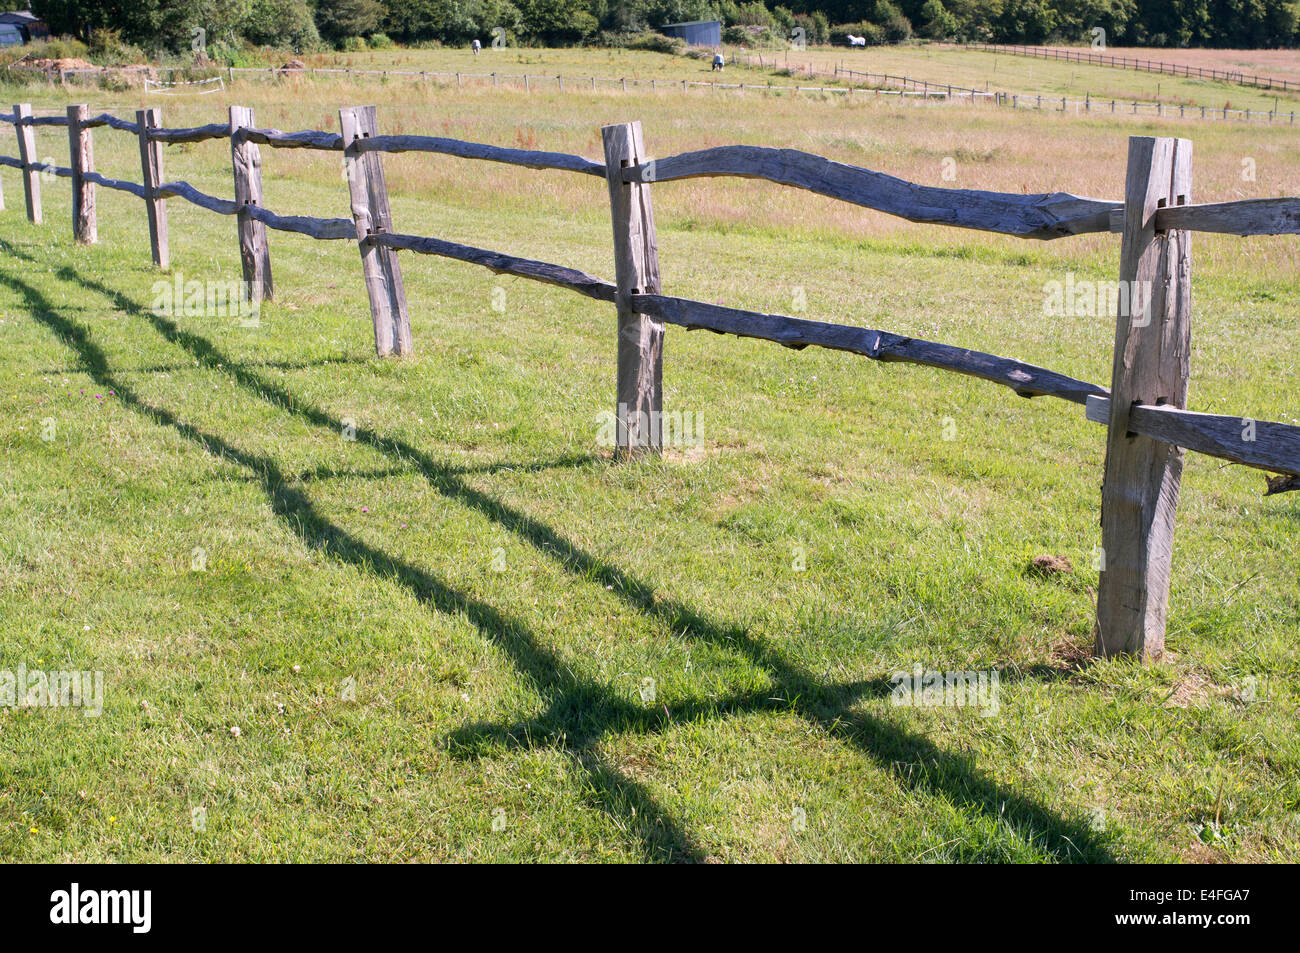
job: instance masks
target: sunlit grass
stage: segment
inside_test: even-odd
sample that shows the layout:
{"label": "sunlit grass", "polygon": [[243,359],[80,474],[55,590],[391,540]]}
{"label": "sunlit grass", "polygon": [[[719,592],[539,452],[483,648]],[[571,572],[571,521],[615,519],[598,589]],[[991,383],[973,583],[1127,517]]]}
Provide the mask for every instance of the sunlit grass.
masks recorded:
{"label": "sunlit grass", "polygon": [[[157,314],[141,203],[100,189],[100,246],[72,245],[66,179],[45,183],[46,226],[25,223],[17,174],[4,168],[0,245],[0,668],[68,665],[106,671],[106,712],[0,710],[0,853],[12,860],[1293,860],[1300,856],[1295,499],[1260,496],[1260,474],[1191,456],[1178,526],[1167,661],[1076,665],[1090,640],[1103,434],[1073,404],[1020,400],[992,386],[927,370],[669,329],[664,373],[668,407],[701,413],[704,443],[640,465],[614,464],[596,441],[596,415],[612,403],[614,334],[609,306],[436,258],[401,256],[417,346],[410,361],[375,360],[356,247],[271,234],[277,295],[254,330],[226,318]],[[745,94],[523,93],[392,82],[239,83],[225,95],[161,101],[169,126],[214,122],[230,101],[254,106],[262,126],[335,129],[339,105],[377,103],[382,128],[600,156],[599,125],[639,118],[653,155],[736,142],[800,148],[933,185],[1119,196],[1128,134],[1192,136],[1197,200],[1300,193],[1296,140],[1281,129],[1073,118]],[[1019,357],[1092,381],[1108,380],[1113,327],[1104,319],[1045,317],[1042,285],[1065,275],[1115,276],[1118,236],[1038,243],[911,224],[761,183],[711,179],[653,186],[665,292],[767,311],[873,326]],[[409,153],[385,158],[396,227],[612,274],[607,198],[601,180]],[[1295,240],[1197,236],[1193,269],[1193,408],[1295,422]],[[266,206],[278,212],[344,217],[349,211],[337,156],[262,148]],[[1003,669],[999,713],[891,706],[888,677],[917,663],[940,669]],[[240,275],[234,221],[170,200],[172,262],[185,279],[226,280]],[[227,143],[167,148],[167,173],[216,195],[232,194]],[[104,173],[138,180],[138,150],[128,135],[98,130],[95,159]],[[1025,572],[1039,553],[1068,555],[1076,572],[1049,580]],[[97,93],[94,107],[129,114],[139,95]],[[65,133],[40,129],[38,152],[63,157]],[[604,54],[567,52],[574,66],[603,67]],[[957,183],[941,180],[944,157],[957,158]],[[1241,181],[1241,157],[1256,159],[1257,180]],[[47,93],[27,97],[48,108],[70,100]]]}

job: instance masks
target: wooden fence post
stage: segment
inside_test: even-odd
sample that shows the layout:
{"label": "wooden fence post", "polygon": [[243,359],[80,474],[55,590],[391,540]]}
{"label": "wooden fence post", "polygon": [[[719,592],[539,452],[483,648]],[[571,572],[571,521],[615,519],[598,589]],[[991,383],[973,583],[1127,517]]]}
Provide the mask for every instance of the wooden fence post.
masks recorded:
{"label": "wooden fence post", "polygon": [[157,196],[157,189],[163,179],[163,143],[149,138],[147,130],[161,126],[161,112],[157,107],[136,112],[142,170],[143,187],[146,193],[145,204],[148,216],[152,257],[155,266],[166,269],[169,265],[168,229],[165,200]]}
{"label": "wooden fence post", "polygon": [[27,216],[32,223],[41,224],[43,220],[39,174],[36,165],[35,131],[33,126],[22,121],[32,117],[32,110],[30,104],[17,104],[15,108],[15,129],[18,140],[21,160],[23,164],[22,174],[24,186]]}
{"label": "wooden fence post", "polygon": [[385,177],[378,152],[358,149],[357,142],[377,134],[377,119],[375,106],[340,109],[340,121],[345,148],[344,157],[352,209],[375,332],[376,349],[378,356],[409,355],[414,348],[403,282],[396,249],[374,244],[368,236],[393,231]]}
{"label": "wooden fence post", "polygon": [[613,228],[618,318],[616,436],[616,455],[637,456],[662,451],[662,361],[664,326],[659,320],[634,312],[630,299],[634,294],[658,294],[661,290],[656,233],[648,183],[627,183],[622,180],[623,168],[644,163],[645,153],[640,122],[602,127],[602,133]]}
{"label": "wooden fence post", "polygon": [[84,123],[89,117],[88,105],[67,106],[72,196],[72,213],[75,241],[84,244],[93,244],[97,242],[97,222],[94,184],[85,180],[82,174],[94,171],[92,132]]}
{"label": "wooden fence post", "polygon": [[1120,306],[1116,332],[1108,438],[1102,498],[1102,563],[1097,608],[1096,655],[1131,654],[1147,660],[1163,653],[1174,527],[1184,456],[1180,447],[1128,432],[1129,407],[1137,403],[1185,408],[1190,366],[1190,231],[1155,232],[1154,219],[1157,208],[1188,204],[1191,198],[1192,143],[1186,139],[1131,137],[1129,147],[1120,271]]}
{"label": "wooden fence post", "polygon": [[245,295],[250,304],[273,299],[273,281],[266,227],[263,223],[252,218],[243,209],[248,206],[262,206],[263,200],[259,146],[244,136],[241,130],[254,127],[254,110],[248,107],[229,106],[230,135],[235,202],[241,208],[237,215],[237,226]]}

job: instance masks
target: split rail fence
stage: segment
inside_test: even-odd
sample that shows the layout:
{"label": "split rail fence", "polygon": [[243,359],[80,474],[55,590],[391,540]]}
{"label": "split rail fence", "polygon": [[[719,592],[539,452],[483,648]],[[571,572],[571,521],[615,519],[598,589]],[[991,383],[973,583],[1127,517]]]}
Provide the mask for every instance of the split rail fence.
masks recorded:
{"label": "split rail fence", "polygon": [[[639,122],[603,127],[603,160],[417,135],[382,135],[374,106],[341,109],[339,133],[258,128],[249,108],[231,106],[228,121],[190,128],[164,128],[158,108],[139,110],[134,122],[71,105],[64,116],[34,116],[28,103],[0,117],[15,127],[21,157],[0,156],[0,164],[21,170],[28,219],[41,223],[41,173],[71,178],[73,230],[78,243],[97,241],[96,186],[127,192],[145,203],[154,264],[168,267],[167,198],[178,198],[235,219],[246,294],[253,301],[274,295],[267,229],[358,244],[379,356],[411,354],[411,327],[397,251],[440,256],[560,287],[615,306],[617,318],[616,429],[620,457],[657,453],[662,449],[662,357],[666,324],[771,341],[796,350],[816,345],[876,360],[917,364],[991,381],[1026,397],[1049,396],[1084,405],[1087,419],[1108,427],[1101,505],[1103,563],[1098,594],[1095,652],[1157,657],[1163,650],[1175,516],[1186,449],[1279,474],[1268,481],[1270,493],[1300,488],[1300,427],[1242,416],[1196,413],[1186,409],[1190,368],[1191,232],[1204,231],[1246,236],[1300,234],[1300,197],[1192,205],[1192,143],[1187,139],[1131,137],[1123,201],[1085,198],[1065,193],[1019,194],[929,187],[796,150],[729,145],[657,159],[648,156]],[[1044,240],[1101,232],[1121,233],[1119,289],[1134,289],[1117,321],[1110,388],[1013,359],[881,330],[754,312],[662,294],[651,186],[683,179],[718,176],[765,179],[906,219]],[[391,152],[423,152],[587,175],[606,183],[613,227],[614,283],[563,266],[394,230],[381,156]],[[274,214],[263,206],[260,145],[343,154],[353,217],[332,219]],[[164,145],[228,139],[231,149],[235,199],[217,198],[164,176]],[[138,138],[143,183],[105,178],[94,171],[92,129],[120,130]],[[67,168],[38,163],[34,133],[42,125],[67,128],[71,159]]]}
{"label": "split rail fence", "polygon": [[[1089,114],[1093,112],[1169,118],[1296,124],[1296,110],[1258,110],[1096,97],[1087,91],[1082,99],[973,88],[893,74],[858,71],[838,64],[833,71],[818,70],[811,64],[790,64],[749,54],[732,53],[729,61],[783,72],[791,77],[846,79],[851,85],[828,86],[738,83],[700,80],[527,74],[311,67],[224,67],[229,84],[240,78],[280,81],[299,76],[336,75],[350,79],[377,78],[383,81],[404,78],[439,83],[460,89],[507,88],[528,92],[560,92],[649,90],[658,93],[697,91],[805,95],[839,95],[848,99],[896,97],[902,102],[942,102],[964,106],[986,105]],[[187,82],[160,83],[144,78],[144,92],[153,95],[202,95],[226,88],[220,75]],[[56,70],[29,68],[14,70],[44,76],[53,85],[69,85],[72,80],[117,74],[139,76],[141,71],[123,68],[97,67]]]}
{"label": "split rail fence", "polygon": [[1102,65],[1193,78],[1208,79],[1268,90],[1277,89],[1288,91],[1300,90],[1300,81],[1280,79],[1237,71],[1227,71],[1097,52],[1049,47],[970,43],[961,45],[965,48],[988,52],[1061,60],[1083,64]]}
{"label": "split rail fence", "polygon": [[1227,106],[1223,108],[1098,97],[1087,91],[1082,99],[1000,91],[984,91],[936,82],[886,74],[863,73],[838,64],[833,74],[820,75],[847,76],[852,81],[859,76],[869,83],[882,82],[900,84],[906,94],[927,99],[943,99],[974,104],[983,101],[997,106],[1068,112],[1072,109],[1076,114],[1107,113],[1114,115],[1140,115],[1167,118],[1295,124],[1297,111],[1241,109]]}

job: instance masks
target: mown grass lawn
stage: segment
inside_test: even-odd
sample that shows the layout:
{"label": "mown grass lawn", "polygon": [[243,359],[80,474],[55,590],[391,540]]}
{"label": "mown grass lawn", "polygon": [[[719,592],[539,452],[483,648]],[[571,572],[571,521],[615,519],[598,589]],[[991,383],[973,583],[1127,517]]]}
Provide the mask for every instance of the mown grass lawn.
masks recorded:
{"label": "mown grass lawn", "polygon": [[[0,709],[0,856],[18,861],[598,860],[979,861],[1295,860],[1300,857],[1300,744],[1296,740],[1298,599],[1295,496],[1262,497],[1260,474],[1191,456],[1180,510],[1166,660],[1156,665],[1088,661],[1103,435],[1074,405],[1016,398],[992,386],[927,370],[668,329],[666,406],[700,414],[703,441],[647,463],[615,463],[597,440],[597,415],[612,404],[614,336],[609,306],[442,260],[402,256],[418,353],[407,361],[376,360],[355,247],[272,233],[276,294],[253,329],[233,318],[156,312],[156,281],[139,201],[100,189],[100,245],[71,243],[66,179],[45,183],[46,225],[26,224],[16,174],[4,169],[0,240],[0,666],[103,670],[105,710]],[[1296,193],[1296,144],[1281,132],[1015,116],[778,98],[548,95],[344,84],[236,87],[226,95],[278,128],[335,128],[337,106],[378,101],[382,128],[597,154],[600,123],[642,118],[654,154],[740,141],[808,149],[936,185],[944,156],[959,155],[960,186],[1118,195],[1127,134],[1186,134],[1196,139],[1197,198]],[[1044,245],[911,225],[756,183],[703,180],[654,187],[665,291],[745,307],[885,328],[1015,356],[1093,381],[1109,379],[1110,319],[1043,315],[1046,281],[1115,277],[1119,239],[1107,235]],[[1295,422],[1297,273],[1293,239],[1196,239],[1192,408]],[[601,181],[410,154],[387,158],[397,227],[612,274],[608,214]],[[284,213],[347,215],[337,158],[263,149],[267,207]],[[172,263],[185,281],[239,278],[234,222],[171,200]],[[898,707],[889,700],[892,673],[925,669],[1000,671],[998,710]],[[228,148],[220,142],[167,150],[168,176],[229,196]],[[95,155],[105,174],[139,179],[134,140],[100,130]],[[214,122],[225,104],[214,96],[163,103],[168,125]],[[1043,579],[1026,571],[1036,554],[1068,556],[1075,572]],[[102,92],[94,104],[126,116],[139,94]],[[38,153],[65,156],[62,130],[41,131]],[[60,109],[67,97],[29,90],[13,96]],[[1260,181],[1236,179],[1243,152],[1259,160]]]}

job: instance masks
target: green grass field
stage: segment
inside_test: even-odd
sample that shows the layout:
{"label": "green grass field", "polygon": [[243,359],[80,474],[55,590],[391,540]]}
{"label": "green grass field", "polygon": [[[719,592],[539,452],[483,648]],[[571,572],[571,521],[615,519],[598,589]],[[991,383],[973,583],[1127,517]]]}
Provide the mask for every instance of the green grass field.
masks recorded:
{"label": "green grass field", "polygon": [[[615,49],[488,49],[476,57],[470,50],[455,48],[323,54],[304,58],[308,65],[331,68],[410,70],[550,76],[677,80],[712,80],[755,84],[789,82],[773,75],[786,67],[831,72],[837,64],[863,73],[900,75],[933,83],[1003,91],[1025,96],[1084,98],[1086,93],[1096,100],[1159,102],[1172,106],[1291,111],[1300,112],[1300,90],[1272,91],[1225,83],[1102,66],[1002,54],[938,45],[904,45],[859,49],[811,47],[803,51],[760,52],[728,47],[727,54],[739,57],[739,65],[729,66],[722,76],[711,72],[708,60]],[[765,64],[776,64],[776,69],[758,69],[759,55]],[[817,84],[836,85],[819,75]],[[1277,65],[1265,59],[1266,68]]]}
{"label": "green grass field", "polygon": [[1246,109],[1259,111],[1300,112],[1300,90],[1272,91],[1204,79],[1183,77],[1105,66],[1003,54],[946,46],[902,46],[852,50],[815,48],[803,53],[789,53],[791,60],[831,69],[836,64],[859,71],[906,75],[919,80],[1010,92],[1023,96],[1038,95],[1083,99],[1087,93],[1095,100],[1158,102],[1174,106]]}
{"label": "green grass field", "polygon": [[[614,316],[610,306],[445,260],[402,255],[417,352],[411,360],[376,360],[356,247],[271,233],[276,295],[252,329],[229,317],[156,313],[157,280],[235,281],[240,275],[234,221],[169,200],[172,274],[152,269],[141,202],[99,189],[99,246],[72,243],[67,180],[44,181],[46,225],[26,223],[17,173],[3,168],[0,222],[0,668],[103,670],[104,711],[0,707],[0,856],[12,861],[1295,861],[1300,858],[1300,745],[1295,734],[1300,599],[1294,557],[1300,499],[1262,496],[1261,474],[1193,454],[1183,483],[1165,660],[1089,662],[1104,432],[1071,403],[1021,400],[994,386],[929,370],[669,328],[665,364],[666,407],[699,414],[703,442],[651,462],[615,463],[597,440],[597,415],[613,406]],[[418,83],[238,83],[221,96],[159,98],[167,126],[219,121],[228,102],[255,106],[261,126],[337,129],[338,106],[377,103],[381,128],[598,156],[601,124],[640,119],[652,155],[736,142],[800,148],[933,185],[1119,196],[1129,134],[1193,137],[1197,201],[1300,194],[1300,146],[1286,129],[729,94],[518,93]],[[765,183],[707,178],[653,187],[665,293],[886,329],[1014,356],[1092,381],[1109,382],[1112,320],[1044,316],[1045,282],[1117,277],[1118,235],[1038,243],[908,223]],[[1196,237],[1191,408],[1295,423],[1297,276],[1294,238]],[[397,228],[614,275],[603,181],[408,153],[385,157]],[[283,214],[349,215],[338,156],[262,148],[266,207]],[[890,675],[915,667],[1001,672],[997,712],[892,705]],[[167,175],[223,197],[232,194],[227,143],[167,147]],[[126,133],[96,131],[96,162],[103,174],[139,180],[138,147]],[[12,99],[61,110],[77,93],[9,88]],[[94,91],[91,106],[129,116],[141,93]],[[1027,570],[1037,554],[1068,556],[1076,570],[1046,579]],[[39,129],[38,153],[66,163],[66,132]],[[607,53],[554,52],[601,76]],[[17,154],[11,127],[1,127],[2,153]]]}

